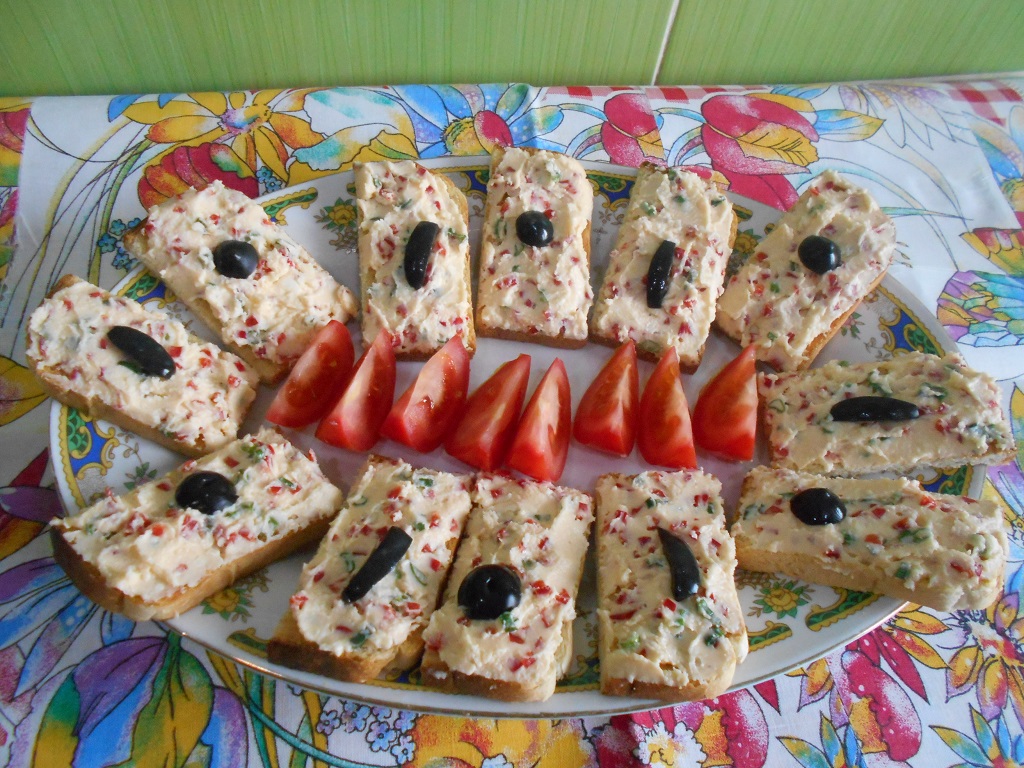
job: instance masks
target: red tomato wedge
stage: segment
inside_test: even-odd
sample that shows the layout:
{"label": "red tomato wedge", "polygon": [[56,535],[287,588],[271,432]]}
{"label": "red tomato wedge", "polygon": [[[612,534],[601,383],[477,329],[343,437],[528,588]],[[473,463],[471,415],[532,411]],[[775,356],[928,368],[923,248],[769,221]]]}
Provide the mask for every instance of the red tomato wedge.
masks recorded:
{"label": "red tomato wedge", "polygon": [[693,415],[694,437],[698,446],[716,456],[731,461],[750,461],[754,454],[757,414],[757,395],[754,345],[749,345],[732,361],[725,366],[707,383],[698,396]]}
{"label": "red tomato wedge", "polygon": [[637,355],[634,342],[630,339],[616,349],[612,356],[598,374],[584,394],[577,408],[572,434],[581,443],[615,455],[626,456],[631,452],[635,443],[639,402],[639,381]]}
{"label": "red tomato wedge", "polygon": [[396,362],[390,333],[381,330],[372,344],[361,356],[343,393],[327,416],[320,422],[315,434],[317,438],[329,444],[355,451],[367,451],[378,441],[380,427],[391,407],[394,394],[396,374]]}
{"label": "red tomato wedge", "polygon": [[444,449],[452,456],[478,469],[492,471],[500,467],[503,463],[518,423],[528,384],[531,361],[530,355],[521,354],[514,360],[504,363],[470,395],[458,424],[446,440]]}
{"label": "red tomato wedge", "polygon": [[561,477],[566,462],[572,421],[571,416],[571,398],[569,382],[563,362],[556,358],[545,374],[527,405],[509,451],[507,466],[540,481],[556,481]]}
{"label": "red tomato wedge", "polygon": [[354,361],[354,349],[348,329],[340,321],[332,320],[319,331],[293,368],[283,386],[279,389],[266,414],[266,419],[272,423],[285,427],[300,428],[319,420],[328,412],[343,390]]}
{"label": "red tomato wedge", "polygon": [[660,360],[645,387],[640,401],[637,440],[639,450],[644,459],[649,463],[676,469],[697,467],[689,410],[679,373],[679,363],[676,351],[671,347]]}
{"label": "red tomato wedge", "polygon": [[428,360],[419,373],[414,383],[408,388],[391,409],[381,428],[381,434],[421,452],[430,452],[440,446],[460,415],[465,404],[470,374],[470,360],[460,335],[451,339]]}

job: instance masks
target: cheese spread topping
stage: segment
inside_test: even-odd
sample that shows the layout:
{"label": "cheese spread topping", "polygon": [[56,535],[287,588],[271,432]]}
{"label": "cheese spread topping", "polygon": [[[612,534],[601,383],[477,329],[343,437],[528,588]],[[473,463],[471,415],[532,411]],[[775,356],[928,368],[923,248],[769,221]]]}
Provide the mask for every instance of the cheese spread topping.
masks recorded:
{"label": "cheese spread topping", "polygon": [[[894,586],[943,595],[938,602],[950,607],[965,607],[1001,583],[1008,544],[1001,512],[995,503],[929,493],[916,482],[905,478],[861,480],[830,478],[758,466],[748,477],[738,506],[737,519],[732,529],[744,568],[744,551],[775,553],[797,559],[818,561],[819,568],[834,572],[842,585],[859,590],[887,592]],[[805,525],[791,511],[789,501],[797,492],[816,487],[826,488],[841,499],[847,513],[839,523],[827,525]]]}
{"label": "cheese spread topping", "polygon": [[[215,450],[235,438],[247,408],[255,397],[258,378],[255,372],[238,357],[192,335],[183,324],[163,313],[151,311],[132,299],[117,297],[84,281],[63,289],[42,303],[30,318],[26,353],[56,387],[102,403],[182,444]],[[169,353],[177,369],[168,379],[140,374],[106,336],[109,329],[119,325],[138,329],[154,339]]]}
{"label": "cheese spread topping", "polygon": [[[632,338],[640,348],[658,357],[673,346],[683,364],[697,365],[714,317],[716,303],[722,290],[733,225],[733,205],[716,188],[691,172],[642,166],[632,190],[629,205],[598,296],[592,325],[595,333],[623,342]],[[652,256],[664,239],[676,244],[668,290],[659,309],[647,305],[647,276]]]}
{"label": "cheese spread topping", "polygon": [[[263,429],[255,436],[244,437],[201,459],[191,460],[163,478],[146,483],[120,498],[111,494],[77,514],[52,522],[78,554],[101,572],[107,585],[151,603],[171,598],[177,591],[194,586],[211,573],[321,519],[332,517],[342,504],[342,493],[327,481],[317,464],[272,430]],[[193,509],[179,507],[175,499],[176,486],[186,477],[198,471],[214,471],[233,481],[238,498],[234,503],[210,515]]]}
{"label": "cheese spread topping", "polygon": [[[402,645],[413,632],[425,626],[436,604],[471,503],[469,477],[425,469],[414,469],[405,462],[373,456],[351,491],[345,505],[313,559],[303,569],[299,591],[291,598],[291,609],[303,636],[332,654],[376,654]],[[394,569],[374,585],[365,596],[349,604],[341,599],[342,592],[393,526],[402,529],[413,541]]]}
{"label": "cheese spread topping", "polygon": [[[447,182],[413,161],[367,163],[355,166],[356,193],[360,217],[360,271],[363,276],[363,337],[372,340],[383,327],[395,338],[396,351],[428,353],[438,348],[461,330],[465,341],[472,318],[472,305],[469,281],[469,246],[467,226],[462,209],[449,192]],[[440,228],[428,263],[425,283],[421,289],[414,289],[406,278],[403,263],[406,245],[413,230],[422,221],[435,222]]]}
{"label": "cheese spread topping", "polygon": [[[912,351],[887,361],[856,364],[834,361],[814,370],[782,374],[760,374],[758,383],[771,454],[776,465],[804,471],[850,475],[893,469],[908,471],[920,466],[956,466],[970,461],[999,458],[1013,452],[1015,443],[1001,405],[999,386],[987,375],[969,369],[958,355],[936,356]],[[874,395],[891,397],[917,405],[919,417],[913,420],[866,422],[835,422],[830,412],[833,405],[848,398]]]}
{"label": "cheese spread topping", "polygon": [[[581,491],[494,474],[479,475],[473,495],[474,506],[450,576],[444,604],[435,612],[424,635],[425,642],[451,670],[492,679],[517,682],[552,693],[556,679],[566,671],[572,655],[562,646],[575,615],[575,599],[580,580],[593,513],[590,497]],[[468,573],[480,565],[500,564],[512,568],[522,581],[521,603],[495,620],[470,620],[457,601],[457,591]]]}
{"label": "cheese spread topping", "polygon": [[[202,190],[192,189],[151,209],[145,224],[146,252],[136,254],[151,270],[157,273],[186,304],[204,306],[220,325],[217,329],[226,343],[251,349],[253,354],[272,363],[286,365],[295,361],[308,346],[315,333],[333,318],[345,323],[358,311],[355,299],[347,288],[338,284],[310,255],[281,228],[272,223],[261,205],[216,181]],[[249,278],[230,278],[220,274],[214,266],[213,249],[226,239],[252,243],[260,257],[255,271]]]}
{"label": "cheese spread topping", "polygon": [[[755,343],[758,358],[781,370],[792,370],[805,363],[810,345],[820,336],[829,331],[835,320],[858,304],[891,263],[895,250],[895,225],[866,191],[850,184],[833,171],[827,171],[815,180],[760,244],[757,251],[729,282],[719,301],[717,320],[720,327],[744,346]],[[817,234],[832,240],[839,247],[842,265],[821,275],[803,266],[796,252],[803,238]]]}
{"label": "cheese spread topping", "polygon": [[[649,472],[634,476],[605,475],[598,481],[599,615],[602,678],[689,686],[717,677],[724,666],[739,663],[747,654],[747,636],[733,577],[736,564],[734,543],[726,530],[719,480],[698,470],[678,472]],[[684,542],[693,554],[702,574],[702,582],[696,594],[681,601],[673,599],[671,574],[658,535],[659,526]]]}
{"label": "cheese spread topping", "polygon": [[[488,327],[525,334],[582,340],[588,336],[587,319],[593,297],[587,248],[593,204],[593,190],[580,163],[562,153],[509,148],[493,160],[488,188],[488,206],[481,249],[479,287],[479,321]],[[544,247],[529,246],[520,241],[515,231],[519,215],[528,211],[539,211],[549,218],[554,229],[552,241]]]}

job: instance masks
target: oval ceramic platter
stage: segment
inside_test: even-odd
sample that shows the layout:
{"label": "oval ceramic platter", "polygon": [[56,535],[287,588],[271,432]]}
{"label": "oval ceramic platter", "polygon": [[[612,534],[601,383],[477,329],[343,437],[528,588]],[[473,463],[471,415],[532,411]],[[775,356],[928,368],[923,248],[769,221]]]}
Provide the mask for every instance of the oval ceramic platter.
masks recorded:
{"label": "oval ceramic platter", "polygon": [[[244,579],[167,624],[173,630],[250,668],[322,692],[382,705],[442,713],[543,717],[618,713],[652,708],[658,701],[602,696],[598,689],[595,578],[592,556],[584,573],[574,630],[573,665],[550,701],[520,704],[435,692],[420,684],[418,672],[370,684],[350,684],[268,663],[264,649],[297,584],[302,562],[312,554],[305,550]],[[744,687],[807,663],[869,631],[901,608],[896,600],[766,574],[737,573],[750,641],[750,656],[738,667],[733,686]],[[55,403],[51,415],[50,440],[62,498],[69,511],[87,505],[109,487],[119,493],[165,473],[184,459],[103,421],[90,421],[74,410]],[[266,195],[260,200],[269,213],[346,285],[358,293],[355,194],[350,171]],[[881,360],[907,348],[939,353],[956,348],[932,315],[894,280],[887,278],[822,352],[818,359]],[[613,350],[592,344],[578,351],[481,338],[471,368],[471,389],[487,379],[499,364],[527,351],[532,357],[531,390],[557,355],[566,363],[575,404]],[[594,285],[596,289],[625,211],[635,170],[588,162],[587,168],[596,193],[592,229]],[[620,459],[572,443],[562,484],[591,491],[599,474],[611,471],[633,473],[650,469],[636,453]],[[487,167],[480,157],[428,162],[449,176],[468,196],[475,254],[486,191]],[[366,456],[320,444],[309,429],[284,431],[303,450],[313,448],[328,477],[344,489],[352,483]],[[170,310],[207,338],[211,336],[149,273],[137,269],[118,285],[117,292]],[[765,206],[732,195],[740,220],[734,260],[749,254],[780,213]],[[691,406],[704,383],[740,350],[733,342],[712,333],[701,368],[683,381]],[[761,444],[754,462],[736,465],[699,455],[701,466],[722,480],[727,510],[733,509],[744,474],[767,455]],[[464,472],[468,469],[442,451],[422,455],[390,441],[381,441],[373,450],[437,469]],[[952,474],[920,477],[930,489],[977,495],[984,476],[968,467]],[[262,388],[243,431],[258,429],[274,392]],[[419,363],[400,363],[396,393],[403,392],[419,370]],[[649,376],[653,364],[641,362],[641,383]],[[358,323],[352,323],[353,338],[359,349]]]}

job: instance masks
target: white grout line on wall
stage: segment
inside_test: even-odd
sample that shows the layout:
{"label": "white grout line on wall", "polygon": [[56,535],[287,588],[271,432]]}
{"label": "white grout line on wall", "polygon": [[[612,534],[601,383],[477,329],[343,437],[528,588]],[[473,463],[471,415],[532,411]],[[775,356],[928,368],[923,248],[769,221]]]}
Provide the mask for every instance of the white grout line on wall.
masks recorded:
{"label": "white grout line on wall", "polygon": [[663,62],[665,53],[681,0],[674,0],[667,22],[665,32],[661,44],[652,78],[650,85],[656,86]]}

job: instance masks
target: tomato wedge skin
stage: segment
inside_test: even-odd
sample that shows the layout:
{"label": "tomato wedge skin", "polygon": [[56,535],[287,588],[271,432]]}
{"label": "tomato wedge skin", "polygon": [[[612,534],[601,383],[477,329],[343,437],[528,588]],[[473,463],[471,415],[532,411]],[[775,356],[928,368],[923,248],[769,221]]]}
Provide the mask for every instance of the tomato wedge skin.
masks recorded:
{"label": "tomato wedge skin", "polygon": [[637,439],[637,446],[642,457],[649,463],[674,469],[696,468],[697,464],[689,408],[680,378],[678,356],[674,348],[670,348],[659,361],[645,387],[640,400]]}
{"label": "tomato wedge skin", "polygon": [[354,350],[350,333],[344,324],[337,320],[331,320],[317,334],[290,372],[283,386],[279,389],[266,414],[267,421],[285,427],[300,428],[322,419],[339,397],[348,379],[354,360]]}
{"label": "tomato wedge skin", "polygon": [[380,428],[391,407],[394,394],[396,375],[396,363],[391,336],[387,331],[381,331],[359,359],[346,387],[330,412],[318,425],[315,436],[323,442],[354,451],[366,451],[373,447],[379,439]]}
{"label": "tomato wedge skin", "polygon": [[756,365],[754,345],[749,345],[733,360],[726,365],[707,383],[698,396],[693,415],[694,438],[699,447],[717,457],[730,461],[750,461],[754,455],[758,405],[756,383]]}
{"label": "tomato wedge skin", "polygon": [[431,357],[420,371],[417,378],[392,407],[381,428],[381,434],[420,452],[430,452],[440,446],[460,415],[466,402],[470,373],[470,359],[460,335],[455,335]]}
{"label": "tomato wedge skin", "polygon": [[503,364],[469,396],[460,419],[445,441],[445,449],[450,455],[471,466],[486,471],[496,470],[503,464],[519,421],[529,379],[531,360],[529,354],[521,354],[516,359]]}
{"label": "tomato wedge skin", "polygon": [[572,426],[570,385],[562,359],[556,358],[546,372],[526,407],[509,451],[507,466],[539,481],[556,481],[561,477],[567,460],[569,441]]}
{"label": "tomato wedge skin", "polygon": [[637,414],[639,406],[639,378],[636,348],[633,340],[628,340],[618,347],[587,389],[578,405],[573,426],[573,435],[578,442],[615,455],[626,456],[633,450],[637,429]]}

